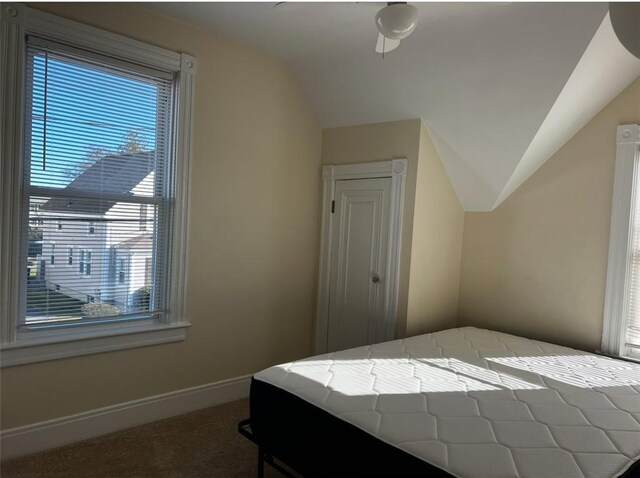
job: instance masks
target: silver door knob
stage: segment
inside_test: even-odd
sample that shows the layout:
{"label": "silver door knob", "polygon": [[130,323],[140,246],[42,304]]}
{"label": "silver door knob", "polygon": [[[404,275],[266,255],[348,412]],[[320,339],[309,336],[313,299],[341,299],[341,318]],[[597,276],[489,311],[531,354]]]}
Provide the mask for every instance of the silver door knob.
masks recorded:
{"label": "silver door knob", "polygon": [[372,282],[377,284],[378,283],[380,282],[380,277],[378,275],[374,274],[372,277]]}

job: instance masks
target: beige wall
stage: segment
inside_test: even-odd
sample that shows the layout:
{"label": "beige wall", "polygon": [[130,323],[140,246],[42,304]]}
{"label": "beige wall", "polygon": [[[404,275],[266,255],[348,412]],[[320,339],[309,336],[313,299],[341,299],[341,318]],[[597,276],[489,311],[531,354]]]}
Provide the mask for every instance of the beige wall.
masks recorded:
{"label": "beige wall", "polygon": [[464,212],[447,174],[434,146],[428,129],[423,123],[420,130],[420,140],[414,209],[410,276],[409,283],[407,321],[406,335],[415,335],[455,327],[458,313],[458,298],[464,219]]}
{"label": "beige wall", "polygon": [[255,372],[273,364],[310,355],[311,349],[319,238],[320,170],[321,131],[288,70],[277,59],[130,4],[68,4],[39,4],[42,9],[170,49],[194,54],[198,59],[193,146],[190,235],[188,265],[188,319],[193,323],[184,342],[88,356],[2,369],[2,428],[10,428],[165,392]]}
{"label": "beige wall", "polygon": [[398,312],[396,332],[398,336],[403,337],[406,331],[407,301],[409,285],[409,273],[410,269],[414,203],[419,147],[421,119],[324,129],[322,144],[322,164],[346,164],[389,160],[395,158],[406,157],[408,164],[405,192],[400,270]]}
{"label": "beige wall", "polygon": [[640,121],[640,78],[607,106],[570,140],[542,167],[510,197],[492,213],[466,213],[465,224],[459,310],[459,324],[487,327],[591,350],[600,348],[616,143],[616,125]]}
{"label": "beige wall", "polygon": [[386,160],[399,157],[407,157],[408,163],[403,220],[403,234],[401,258],[397,335],[401,337],[455,326],[457,314],[458,287],[464,216],[462,209],[432,142],[429,132],[420,119],[326,129],[323,131],[322,164],[342,164]]}
{"label": "beige wall", "polygon": [[277,59],[130,4],[77,4],[38,4],[38,8],[197,57],[199,62],[197,75],[188,280],[188,318],[193,324],[184,342],[2,369],[2,429],[54,418],[138,398],[237,376],[311,353],[319,236],[320,165],[384,160],[407,156],[409,164],[405,203],[398,334],[404,336],[454,326],[457,311],[459,325],[477,325],[594,350],[600,343],[615,147],[615,126],[640,120],[640,79],[614,100],[494,212],[463,214],[426,129],[418,120],[320,130],[289,71]]}

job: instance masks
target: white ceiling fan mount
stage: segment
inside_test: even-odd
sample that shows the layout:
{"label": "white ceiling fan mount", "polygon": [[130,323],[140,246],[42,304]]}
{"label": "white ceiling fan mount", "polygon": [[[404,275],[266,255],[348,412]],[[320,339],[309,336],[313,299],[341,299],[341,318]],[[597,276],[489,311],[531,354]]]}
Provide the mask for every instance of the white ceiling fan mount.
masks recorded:
{"label": "white ceiling fan mount", "polygon": [[377,13],[375,19],[379,34],[375,49],[377,53],[385,54],[395,49],[400,45],[400,41],[406,38],[415,30],[418,20],[418,12],[416,7],[405,2],[390,2]]}
{"label": "white ceiling fan mount", "polygon": [[[378,11],[375,17],[376,26],[379,32],[375,49],[376,52],[383,55],[394,50],[399,46],[401,41],[409,36],[416,28],[418,21],[418,11],[416,7],[405,2],[387,2],[385,6]],[[291,10],[295,8],[303,9],[306,3],[302,2],[279,1],[272,6],[281,10]],[[370,3],[368,2],[355,2],[358,3]]]}

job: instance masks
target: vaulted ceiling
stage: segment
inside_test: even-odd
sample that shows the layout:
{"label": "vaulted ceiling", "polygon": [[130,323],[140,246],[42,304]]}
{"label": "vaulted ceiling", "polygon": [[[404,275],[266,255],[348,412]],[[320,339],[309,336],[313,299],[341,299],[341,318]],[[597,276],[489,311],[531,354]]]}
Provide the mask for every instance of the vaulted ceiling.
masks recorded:
{"label": "vaulted ceiling", "polygon": [[631,55],[618,41],[609,22],[606,3],[417,3],[420,21],[416,31],[383,59],[374,52],[377,34],[373,18],[383,3],[289,3],[275,8],[273,3],[157,3],[148,5],[155,10],[276,55],[290,66],[321,124],[324,128],[422,117],[428,128],[465,210],[486,211],[496,207],[617,94],[640,75],[640,60]]}

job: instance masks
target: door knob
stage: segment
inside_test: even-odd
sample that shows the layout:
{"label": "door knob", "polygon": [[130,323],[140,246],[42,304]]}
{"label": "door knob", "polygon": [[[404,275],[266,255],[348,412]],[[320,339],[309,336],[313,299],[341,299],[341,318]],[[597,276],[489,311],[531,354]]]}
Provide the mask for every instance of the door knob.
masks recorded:
{"label": "door knob", "polygon": [[378,283],[380,282],[380,277],[376,274],[375,273],[372,277],[372,282],[377,284]]}

